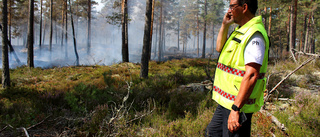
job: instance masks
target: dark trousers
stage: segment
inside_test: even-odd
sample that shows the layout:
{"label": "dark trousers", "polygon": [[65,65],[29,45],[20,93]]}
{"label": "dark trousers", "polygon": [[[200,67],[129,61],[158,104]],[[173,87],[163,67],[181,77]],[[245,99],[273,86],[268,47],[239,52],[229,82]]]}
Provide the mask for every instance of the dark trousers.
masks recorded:
{"label": "dark trousers", "polygon": [[219,105],[218,105],[211,121],[207,127],[205,136],[212,137],[250,137],[252,113],[246,113],[247,121],[245,121],[239,129],[239,130],[233,133],[231,133],[228,129],[228,120],[230,112],[231,111],[227,109]]}

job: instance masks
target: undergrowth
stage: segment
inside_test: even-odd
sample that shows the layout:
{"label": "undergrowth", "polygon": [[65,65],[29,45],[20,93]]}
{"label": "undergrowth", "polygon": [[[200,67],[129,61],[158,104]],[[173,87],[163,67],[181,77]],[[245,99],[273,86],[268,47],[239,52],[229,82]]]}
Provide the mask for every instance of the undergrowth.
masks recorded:
{"label": "undergrowth", "polygon": [[[194,91],[180,86],[192,83],[198,83],[207,79],[206,69],[208,64],[208,59],[184,59],[158,62],[151,61],[149,65],[149,79],[140,79],[140,65],[132,63],[115,64],[110,66],[86,66],[54,68],[48,69],[22,67],[10,70],[12,84],[11,88],[0,90],[0,136],[22,136],[24,132],[16,129],[26,128],[29,134],[33,136],[74,136],[186,136],[203,136],[207,125],[210,121],[217,105],[211,98],[211,91],[207,90],[201,91]],[[303,134],[312,136],[319,134],[319,120],[320,104],[319,99],[310,99],[305,95],[291,93],[288,97],[296,97],[295,108],[274,113],[289,129],[290,135],[295,136],[303,135],[299,131],[304,130]],[[285,136],[271,122],[270,118],[260,113],[254,113],[252,121],[252,136],[270,136],[272,132],[278,136]],[[320,65],[316,62],[314,66],[307,66],[296,75],[308,74],[308,78],[302,79],[305,83],[315,83],[320,79],[307,69],[317,71]],[[269,67],[269,74],[283,70],[293,70],[297,65],[291,62],[283,64],[279,61]],[[270,76],[268,89],[274,86],[287,72],[283,72]],[[281,90],[293,85],[303,85],[294,79],[290,79],[278,89]],[[210,76],[213,76],[217,60],[209,61]],[[292,116],[292,120],[285,119]]]}

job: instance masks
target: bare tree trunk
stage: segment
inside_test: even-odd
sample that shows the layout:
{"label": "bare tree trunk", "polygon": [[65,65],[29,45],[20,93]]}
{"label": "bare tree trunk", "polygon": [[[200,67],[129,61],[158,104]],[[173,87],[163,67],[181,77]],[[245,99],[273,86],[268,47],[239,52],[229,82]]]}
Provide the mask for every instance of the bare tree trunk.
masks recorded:
{"label": "bare tree trunk", "polygon": [[28,67],[33,68],[34,66],[34,53],[33,49],[34,35],[34,0],[29,0],[29,15],[28,32],[28,38],[27,42],[28,52]]}
{"label": "bare tree trunk", "polygon": [[159,31],[159,40],[158,55],[158,61],[161,61],[162,59],[162,36],[163,38],[162,33],[162,26],[163,22],[162,21],[163,12],[162,5],[163,7],[162,3],[163,5],[163,0],[161,0],[160,9],[160,15],[159,19],[160,17],[159,22],[160,26]]}
{"label": "bare tree trunk", "polygon": [[301,36],[302,34],[301,38],[300,47],[300,51],[305,51],[305,46],[304,45],[306,36],[307,26],[307,18],[308,14],[306,13],[305,12],[304,19],[304,28],[302,32],[301,30]]}
{"label": "bare tree trunk", "polygon": [[129,57],[128,36],[128,15],[127,4],[127,0],[122,0],[122,61],[125,62],[129,62]]}
{"label": "bare tree trunk", "polygon": [[55,44],[58,44],[58,30],[57,23],[56,21],[54,25],[55,29]]}
{"label": "bare tree trunk", "polygon": [[[12,17],[12,6],[14,5],[14,1],[13,0],[9,0],[9,5],[8,9],[9,7],[8,11],[9,9],[8,16],[8,30],[9,34],[8,35],[9,41],[11,41],[11,31]],[[12,52],[11,49],[10,52]]]}
{"label": "bare tree trunk", "polygon": [[39,23],[40,27],[39,41],[40,55],[41,53],[42,48],[41,50],[42,46],[41,48],[42,42],[41,43],[42,38],[42,17],[43,11],[42,10],[43,0],[40,0],[40,25]]}
{"label": "bare tree trunk", "polygon": [[49,46],[50,58],[50,62],[52,59],[52,37],[53,31],[52,33],[53,29],[53,0],[50,0],[50,41]]}
{"label": "bare tree trunk", "polygon": [[199,15],[197,11],[197,57],[199,57],[199,49],[200,51],[199,46],[199,38],[200,40],[199,35],[200,27],[199,26],[200,22],[199,19]]}
{"label": "bare tree trunk", "polygon": [[207,20],[206,22],[207,10],[207,0],[205,0],[204,7],[205,5],[205,10],[204,21],[204,25],[203,40],[203,45],[202,54],[202,58],[205,58],[206,51],[205,53],[206,45],[206,24]]}
{"label": "bare tree trunk", "polygon": [[156,38],[154,46],[154,59],[157,55],[157,49],[158,37],[158,33],[160,24],[159,21],[158,21],[155,34],[156,34],[155,38]]}
{"label": "bare tree trunk", "polygon": [[280,56],[281,59],[283,55],[282,52],[283,54],[282,40],[282,35],[280,35],[281,33],[281,27],[280,24],[278,29],[279,39],[279,43],[280,53],[278,53]]}
{"label": "bare tree trunk", "polygon": [[294,49],[296,48],[295,44],[296,40],[295,42],[296,36],[296,30],[297,14],[297,0],[293,0],[292,3],[293,3],[292,6],[293,4],[291,11],[292,11],[291,16],[292,16],[291,27],[291,33],[290,31],[291,36],[290,41],[290,49]]}
{"label": "bare tree trunk", "polygon": [[46,34],[47,23],[45,19],[44,22],[44,26],[43,33],[42,44],[45,44],[45,40]]}
{"label": "bare tree trunk", "polygon": [[61,29],[62,27],[61,32],[61,46],[60,44],[61,48],[61,51],[63,51],[62,47],[63,49],[64,39],[64,33],[63,29],[66,27],[64,27],[65,23],[64,25],[65,21],[65,20],[64,16],[65,18],[64,14],[65,10],[64,12],[65,9],[62,7],[64,7],[64,3],[61,7],[63,9],[61,15],[62,15],[61,18],[62,18],[61,25]]}
{"label": "bare tree trunk", "polygon": [[179,46],[180,42],[180,17],[178,20],[178,35],[177,42],[178,52],[180,49],[180,44]]}
{"label": "bare tree trunk", "polygon": [[212,41],[212,50],[211,48],[212,52],[211,50],[213,56],[215,51],[214,45],[215,41],[214,36],[215,38],[215,32],[214,23],[212,26],[212,32],[213,36]]}
{"label": "bare tree trunk", "polygon": [[304,50],[305,53],[310,51],[308,51],[309,47],[308,45],[309,43],[309,38],[310,26],[311,22],[310,24],[311,20],[311,16],[310,14],[308,21],[306,31],[305,37]]}
{"label": "bare tree trunk", "polygon": [[76,40],[75,36],[75,32],[73,18],[71,4],[70,0],[69,1],[69,6],[71,21],[72,30],[73,38],[74,48],[76,59],[76,66],[79,66],[79,56],[77,50]]}
{"label": "bare tree trunk", "polygon": [[290,47],[289,49],[290,45],[290,26],[291,22],[290,24],[291,18],[291,6],[289,6],[289,9],[290,13],[288,17],[287,26],[287,46],[286,51],[289,52],[289,51]]}
{"label": "bare tree trunk", "polygon": [[185,42],[185,38],[183,38],[183,54],[186,54],[186,49]]}
{"label": "bare tree trunk", "polygon": [[2,14],[2,48],[2,82],[2,87],[5,88],[10,87],[10,80],[9,65],[8,48],[8,19],[7,4],[7,0],[2,0],[3,5]]}
{"label": "bare tree trunk", "polygon": [[87,15],[88,13],[87,19],[88,23],[87,24],[87,36],[88,34],[87,39],[87,52],[88,56],[90,54],[91,46],[91,0],[86,1],[88,2],[88,9],[87,13],[88,11]]}
{"label": "bare tree trunk", "polygon": [[65,31],[64,29],[65,33],[64,31],[65,35],[65,40],[64,38],[65,42],[64,41],[65,45],[65,57],[67,60],[68,56],[68,20],[67,15],[68,17],[67,10],[67,0],[64,0],[65,3],[64,4],[65,8],[64,6],[65,11],[64,9],[65,13]]}
{"label": "bare tree trunk", "polygon": [[316,29],[315,26],[314,15],[313,14],[315,13],[312,12],[312,17],[311,15],[312,21],[312,25],[313,29],[311,29],[311,35],[310,33],[311,37],[310,35],[311,39],[310,50],[309,52],[311,53],[315,53],[315,37],[314,33]]}
{"label": "bare tree trunk", "polygon": [[272,7],[270,7],[269,15],[270,13],[269,18],[268,31],[268,35],[271,36],[271,31],[272,17]]}
{"label": "bare tree trunk", "polygon": [[153,24],[154,20],[154,4],[155,6],[154,1],[156,0],[152,0],[152,4],[151,15],[151,24],[150,28],[151,26],[150,35],[150,43],[148,56],[148,60],[151,60],[152,44],[153,32],[153,26],[154,22]]}
{"label": "bare tree trunk", "polygon": [[166,46],[166,31],[165,27],[166,23],[165,18],[166,20],[165,16],[166,18],[165,12],[164,10],[164,14],[163,18],[164,16],[162,23],[162,33],[163,31],[162,36],[162,46],[161,44],[162,48],[162,56],[164,57]]}
{"label": "bare tree trunk", "polygon": [[144,30],[143,47],[141,59],[141,68],[140,77],[143,78],[148,78],[148,72],[149,58],[150,58],[149,56],[151,44],[150,42],[152,38],[150,34],[151,34],[152,30],[151,32],[152,26],[151,28],[152,16],[152,0],[147,0],[146,3],[146,9],[145,26]]}

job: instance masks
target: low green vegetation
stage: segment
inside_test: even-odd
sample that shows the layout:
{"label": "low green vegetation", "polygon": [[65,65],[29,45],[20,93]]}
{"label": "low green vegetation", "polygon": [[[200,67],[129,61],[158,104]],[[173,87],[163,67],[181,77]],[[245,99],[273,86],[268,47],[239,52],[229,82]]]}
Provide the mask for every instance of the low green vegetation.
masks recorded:
{"label": "low green vegetation", "polygon": [[[30,136],[158,136],[203,136],[207,125],[210,121],[217,105],[211,98],[211,90],[202,91],[182,86],[191,83],[199,83],[209,79],[205,71],[209,68],[210,76],[214,75],[216,60],[200,59],[183,59],[164,62],[149,62],[149,79],[140,79],[140,64],[128,63],[115,64],[110,66],[99,66],[57,67],[49,69],[36,68],[32,69],[22,67],[10,70],[12,85],[11,89],[0,89],[0,136],[20,136],[25,134],[22,129],[25,128]],[[320,107],[319,97],[313,96],[313,92],[307,95],[293,91],[292,94],[276,93],[275,96],[285,96],[296,100],[288,109],[272,112],[288,129],[285,134],[272,124],[270,118],[259,112],[253,115],[252,136],[271,136],[271,133],[280,136],[286,136],[286,133],[292,136],[308,135],[312,136],[320,133]],[[284,63],[280,61],[274,64],[270,64],[269,74],[278,73],[270,76],[268,88],[275,85],[286,72],[280,73],[276,70],[285,70],[278,65],[293,65],[286,68],[295,69],[294,63]],[[304,69],[300,70],[308,73],[308,77],[303,78],[308,87],[316,85],[319,77]],[[289,80],[279,87],[279,92],[287,86],[303,85],[293,79]],[[320,70],[318,63],[306,65],[306,69],[311,69],[315,72]]]}

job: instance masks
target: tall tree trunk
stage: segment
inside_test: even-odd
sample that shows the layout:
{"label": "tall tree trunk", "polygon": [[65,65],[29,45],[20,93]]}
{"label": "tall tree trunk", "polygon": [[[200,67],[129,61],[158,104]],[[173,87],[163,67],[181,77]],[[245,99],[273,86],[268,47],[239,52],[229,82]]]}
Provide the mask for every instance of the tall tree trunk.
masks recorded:
{"label": "tall tree trunk", "polygon": [[158,61],[161,61],[162,59],[162,26],[163,22],[162,21],[163,11],[162,7],[163,7],[162,3],[163,5],[163,0],[161,0],[160,6],[160,10],[159,25],[160,23],[159,28],[160,26],[159,31],[159,40],[158,55]]}
{"label": "tall tree trunk", "polygon": [[154,4],[155,6],[154,1],[156,0],[152,0],[151,16],[151,23],[150,38],[150,44],[149,48],[148,59],[151,60],[152,45],[153,31],[153,26],[154,22],[153,24],[154,20]]}
{"label": "tall tree trunk", "polygon": [[200,38],[199,33],[200,29],[199,24],[200,26],[199,16],[198,11],[196,16],[197,18],[197,57],[199,57],[199,40]]}
{"label": "tall tree trunk", "polygon": [[49,36],[50,40],[49,46],[50,58],[50,62],[52,59],[52,41],[53,27],[53,0],[50,0],[50,38]]}
{"label": "tall tree trunk", "polygon": [[45,42],[46,33],[47,23],[45,19],[44,22],[44,26],[43,33],[42,44],[46,43]]}
{"label": "tall tree trunk", "polygon": [[39,37],[39,43],[40,55],[41,53],[42,48],[41,50],[42,47],[41,46],[42,44],[41,39],[42,41],[42,17],[43,11],[42,10],[43,0],[40,0],[40,25],[39,23],[40,27],[39,31],[40,29],[39,34],[40,32]]}
{"label": "tall tree trunk", "polygon": [[178,37],[177,42],[178,52],[180,49],[180,44],[179,46],[180,42],[179,39],[180,41],[180,17],[178,20]]}
{"label": "tall tree trunk", "polygon": [[281,31],[281,27],[279,24],[278,32],[279,36],[278,34],[279,38],[279,43],[280,53],[277,53],[281,56],[279,57],[282,58],[283,49],[282,44],[282,40],[281,42],[282,38]]}
{"label": "tall tree trunk", "polygon": [[73,19],[73,15],[71,5],[71,1],[69,0],[69,8],[71,20],[72,31],[73,37],[74,48],[76,59],[76,66],[79,66],[79,56],[77,50],[76,40],[75,36],[75,32]]}
{"label": "tall tree trunk", "polygon": [[304,45],[306,36],[307,26],[307,19],[308,15],[309,14],[305,13],[304,18],[304,28],[302,32],[301,42],[300,45],[301,49],[299,50],[304,51],[305,51],[305,46]]}
{"label": "tall tree trunk", "polygon": [[[265,28],[267,28],[267,17],[265,17],[264,22]],[[265,5],[264,10],[266,16],[267,14],[267,7]],[[268,0],[264,0],[266,1]]]}
{"label": "tall tree trunk", "polygon": [[56,21],[54,25],[55,31],[55,44],[58,44],[58,30],[57,23]]}
{"label": "tall tree trunk", "polygon": [[295,46],[296,32],[296,28],[297,12],[297,0],[294,0],[292,1],[293,5],[291,12],[292,10],[292,15],[291,13],[292,17],[291,26],[291,30],[290,35],[291,33],[290,44],[290,49],[294,49],[296,48]]}
{"label": "tall tree trunk", "polygon": [[271,32],[272,18],[272,7],[270,7],[269,15],[270,13],[269,18],[268,31],[268,35],[271,36]]}
{"label": "tall tree trunk", "polygon": [[183,38],[183,54],[186,54],[186,49],[185,42],[185,38]]}
{"label": "tall tree trunk", "polygon": [[[305,39],[304,48],[304,52],[311,52],[311,48],[309,47],[311,47],[310,42],[311,44],[310,40],[310,36],[308,35],[312,35],[313,29],[311,29],[311,19],[313,15],[310,15],[314,13],[313,12],[310,14],[309,15],[307,24],[306,22],[307,16],[308,14],[305,15]],[[313,0],[311,0],[310,3],[311,6],[313,1]],[[312,36],[311,37],[312,39]]]}
{"label": "tall tree trunk", "polygon": [[[78,32],[79,29],[79,23],[78,19],[79,21],[79,16],[76,16],[76,20],[75,18],[76,22],[76,26],[75,24],[76,30],[75,28],[76,36],[76,40],[78,37],[79,32],[78,34],[79,30]],[[76,5],[76,11],[80,10],[79,9],[79,4],[75,3]]]}
{"label": "tall tree trunk", "polygon": [[316,29],[314,16],[314,14],[313,16],[314,12],[310,13],[312,14],[311,19],[312,17],[312,28],[314,29],[311,29],[311,33],[310,36],[311,34],[310,39],[311,37],[310,51],[309,52],[314,54],[315,52],[315,37],[314,33]]}
{"label": "tall tree trunk", "polygon": [[306,29],[305,39],[304,48],[304,52],[310,52],[308,51],[309,47],[308,49],[309,41],[309,34],[310,30],[311,18],[311,14],[308,19],[308,21]]}
{"label": "tall tree trunk", "polygon": [[64,3],[61,7],[62,8],[61,17],[62,18],[61,25],[61,29],[62,27],[61,32],[61,46],[60,44],[61,48],[61,51],[63,51],[64,37],[64,30],[63,32],[65,20],[64,17],[65,17],[64,14],[64,10],[66,10],[62,7],[64,7]]}
{"label": "tall tree trunk", "polygon": [[205,58],[206,51],[205,53],[206,45],[206,24],[207,20],[206,22],[207,10],[207,0],[205,0],[204,7],[205,5],[205,10],[204,21],[204,25],[203,40],[203,45],[202,54],[202,58]]}
{"label": "tall tree trunk", "polygon": [[91,46],[91,0],[89,0],[87,1],[88,5],[88,9],[87,14],[88,14],[87,19],[88,23],[87,24],[87,52],[88,56],[90,54]]}
{"label": "tall tree trunk", "polygon": [[68,22],[67,15],[68,17],[67,8],[67,0],[64,0],[64,7],[65,11],[64,9],[65,13],[65,16],[64,14],[65,18],[65,27],[64,31],[65,35],[65,40],[64,38],[65,42],[64,41],[65,45],[65,59],[68,59]]}
{"label": "tall tree trunk", "polygon": [[[12,17],[12,6],[14,5],[14,1],[13,0],[9,0],[9,5],[8,9],[9,7],[8,11],[9,9],[8,16],[8,30],[9,34],[8,35],[9,41],[11,41],[11,31]],[[12,52],[11,49],[10,52]]]}
{"label": "tall tree trunk", "polygon": [[141,60],[141,68],[140,77],[143,78],[148,78],[148,70],[149,60],[149,56],[150,50],[149,52],[151,45],[150,40],[152,39],[151,35],[150,35],[152,31],[151,32],[152,26],[151,28],[152,12],[152,5],[153,1],[151,0],[147,0],[146,3],[146,9],[145,26],[144,31],[143,46]]}
{"label": "tall tree trunk", "polygon": [[129,62],[129,55],[128,38],[128,15],[127,4],[127,0],[122,0],[122,61],[125,62]]}
{"label": "tall tree trunk", "polygon": [[164,10],[164,14],[163,18],[164,16],[162,23],[162,33],[163,31],[162,36],[162,56],[163,58],[165,54],[166,44],[166,28],[165,30],[166,23],[165,18],[166,20],[165,16],[166,18],[165,12]]}
{"label": "tall tree trunk", "polygon": [[291,17],[292,13],[291,15],[291,9],[292,9],[290,5],[289,8],[290,13],[288,17],[287,26],[287,44],[286,51],[289,52],[290,48],[289,49],[290,45],[290,30],[291,26],[290,28],[291,25],[290,20],[291,22]]}
{"label": "tall tree trunk", "polygon": [[5,88],[10,87],[10,78],[9,67],[8,46],[8,15],[7,8],[8,8],[7,4],[7,0],[2,0],[3,5],[2,16],[2,50],[2,87]]}
{"label": "tall tree trunk", "polygon": [[214,55],[215,47],[214,48],[215,38],[215,32],[214,25],[213,23],[212,30],[213,37],[212,42],[212,52],[211,50],[212,54],[213,55]]}
{"label": "tall tree trunk", "polygon": [[27,44],[28,50],[28,58],[27,56],[28,63],[28,67],[33,68],[34,66],[34,53],[33,49],[34,35],[34,0],[29,0],[29,15],[28,32]]}
{"label": "tall tree trunk", "polygon": [[[159,19],[157,24],[156,22],[157,25],[155,34],[156,34],[155,38],[156,38],[154,45],[154,60],[157,55],[157,49],[158,37],[159,25],[160,27]],[[154,4],[154,3],[153,2],[153,4]]]}

